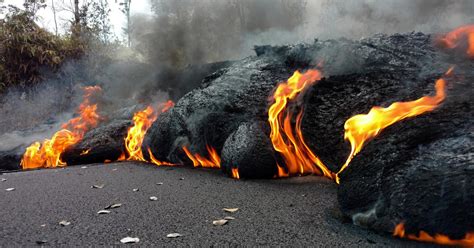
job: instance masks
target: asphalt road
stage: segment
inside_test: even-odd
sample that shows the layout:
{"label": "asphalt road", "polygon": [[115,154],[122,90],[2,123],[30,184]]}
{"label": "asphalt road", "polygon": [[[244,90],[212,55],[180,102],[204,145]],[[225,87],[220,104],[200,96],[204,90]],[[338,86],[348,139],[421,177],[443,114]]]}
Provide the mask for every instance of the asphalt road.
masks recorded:
{"label": "asphalt road", "polygon": [[[11,173],[0,175],[0,246],[35,246],[38,242],[53,246],[104,245],[119,245],[121,239],[128,236],[140,238],[138,245],[175,246],[293,246],[350,247],[418,246],[423,244],[393,238],[389,235],[377,234],[353,225],[342,218],[338,210],[336,198],[336,184],[323,178],[313,176],[274,180],[236,180],[225,177],[219,171],[187,168],[170,168],[134,163],[113,163],[87,166]],[[214,226],[211,221],[230,216],[236,218],[221,226]],[[103,215],[96,214],[99,210],[116,203],[122,204],[119,208],[109,209],[111,213]],[[174,239],[165,237],[170,233],[179,233],[183,236]],[[236,213],[226,213],[222,208],[239,208]],[[63,220],[71,223],[65,227],[58,224]],[[91,186],[103,184],[103,188],[91,188]],[[157,196],[157,201],[150,201],[150,196]],[[7,188],[16,188],[12,191],[6,191]]]}

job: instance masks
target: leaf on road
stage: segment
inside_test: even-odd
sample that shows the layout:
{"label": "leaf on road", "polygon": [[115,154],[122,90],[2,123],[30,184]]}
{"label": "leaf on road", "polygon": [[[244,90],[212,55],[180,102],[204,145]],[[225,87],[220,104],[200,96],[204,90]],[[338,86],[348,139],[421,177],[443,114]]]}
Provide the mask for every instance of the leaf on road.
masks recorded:
{"label": "leaf on road", "polygon": [[71,224],[72,223],[65,220],[63,220],[58,223],[62,226],[67,226]]}
{"label": "leaf on road", "polygon": [[233,213],[239,210],[238,208],[224,208],[222,209],[226,212]]}
{"label": "leaf on road", "polygon": [[179,233],[171,233],[166,236],[168,238],[175,238],[183,236]]}
{"label": "leaf on road", "polygon": [[139,242],[139,238],[137,237],[126,237],[120,240],[120,242],[124,244],[133,243],[137,243]]}
{"label": "leaf on road", "polygon": [[111,213],[111,211],[105,210],[101,210],[96,213],[101,214],[107,214]]}
{"label": "leaf on road", "polygon": [[212,221],[213,225],[218,226],[222,226],[228,223],[228,220],[222,219],[218,220],[214,220],[213,223]]}
{"label": "leaf on road", "polygon": [[117,204],[113,204],[106,207],[103,209],[113,209],[118,208],[122,206],[122,204],[118,203]]}
{"label": "leaf on road", "polygon": [[155,196],[152,196],[148,199],[152,201],[156,201],[159,199]]}
{"label": "leaf on road", "polygon": [[98,184],[100,185],[95,185],[91,186],[91,188],[100,189],[101,189],[106,185],[102,184]]}
{"label": "leaf on road", "polygon": [[7,188],[6,191],[14,191],[16,189],[14,188]]}

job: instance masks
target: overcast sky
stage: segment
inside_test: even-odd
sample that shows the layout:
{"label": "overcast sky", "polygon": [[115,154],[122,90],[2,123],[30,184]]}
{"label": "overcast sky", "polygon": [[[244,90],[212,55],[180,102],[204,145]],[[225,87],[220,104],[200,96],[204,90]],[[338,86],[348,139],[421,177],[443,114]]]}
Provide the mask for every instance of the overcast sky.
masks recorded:
{"label": "overcast sky", "polygon": [[[110,19],[115,31],[115,33],[117,36],[122,38],[122,28],[126,24],[125,19],[123,14],[119,8],[119,3],[124,0],[106,0],[109,4],[111,11]],[[51,6],[51,0],[45,0],[45,3],[48,5],[45,9],[38,12],[38,16],[40,17],[39,24],[49,30],[54,31],[54,21]],[[133,0],[131,6],[131,11],[132,15],[140,13],[145,14],[151,14],[150,5],[148,0]],[[72,14],[67,11],[62,11],[57,14],[58,24],[61,33],[62,27],[66,22],[72,18]],[[63,1],[67,6],[72,6],[73,0],[54,0],[56,9],[60,9]],[[3,0],[4,5],[12,4],[17,6],[22,7],[24,0]],[[80,0],[81,3],[84,0]]]}

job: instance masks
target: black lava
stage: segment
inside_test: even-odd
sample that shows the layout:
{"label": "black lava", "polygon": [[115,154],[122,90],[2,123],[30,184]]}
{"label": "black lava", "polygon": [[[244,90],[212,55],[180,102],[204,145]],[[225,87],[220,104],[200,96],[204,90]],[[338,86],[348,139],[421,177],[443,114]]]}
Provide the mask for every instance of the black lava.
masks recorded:
{"label": "black lava", "polygon": [[276,161],[273,147],[267,133],[262,130],[266,127],[264,122],[247,122],[241,124],[235,132],[231,134],[224,144],[221,156],[222,162],[221,167],[228,175],[232,175],[231,168],[238,168],[239,174],[242,178],[273,178],[277,173]]}

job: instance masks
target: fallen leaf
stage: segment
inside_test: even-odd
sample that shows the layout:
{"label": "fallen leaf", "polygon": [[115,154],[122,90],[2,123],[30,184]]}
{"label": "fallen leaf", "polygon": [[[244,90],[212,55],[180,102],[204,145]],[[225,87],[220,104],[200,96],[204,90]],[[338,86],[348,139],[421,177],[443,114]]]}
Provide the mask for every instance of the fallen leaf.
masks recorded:
{"label": "fallen leaf", "polygon": [[175,238],[183,236],[179,233],[170,233],[169,235],[168,233],[166,237],[169,238]]}
{"label": "fallen leaf", "polygon": [[122,204],[118,203],[117,204],[113,204],[106,207],[103,209],[113,209],[121,207]]}
{"label": "fallen leaf", "polygon": [[159,199],[155,196],[152,196],[148,199],[152,201],[156,201]]}
{"label": "fallen leaf", "polygon": [[40,245],[48,243],[48,241],[46,240],[38,240],[37,239],[36,244]]}
{"label": "fallen leaf", "polygon": [[135,237],[126,237],[120,240],[120,242],[124,244],[131,243],[137,243],[139,242],[139,238],[137,237],[133,238]]}
{"label": "fallen leaf", "polygon": [[226,220],[235,220],[235,218],[230,216],[227,216],[223,218]]}
{"label": "fallen leaf", "polygon": [[101,214],[107,214],[111,213],[111,211],[105,210],[101,210],[96,213]]}
{"label": "fallen leaf", "polygon": [[98,184],[100,185],[95,185],[91,186],[91,188],[100,189],[101,189],[106,185],[102,184]]}
{"label": "fallen leaf", "polygon": [[14,191],[16,189],[14,188],[7,188],[6,191]]}
{"label": "fallen leaf", "polygon": [[155,183],[158,185],[163,185],[163,182],[158,182],[160,183]]}
{"label": "fallen leaf", "polygon": [[62,226],[67,226],[71,224],[72,223],[65,220],[62,221],[61,221],[58,223]]}
{"label": "fallen leaf", "polygon": [[223,208],[224,211],[231,213],[233,213],[239,210],[238,208]]}
{"label": "fallen leaf", "polygon": [[138,192],[139,190],[140,189],[136,188],[132,190],[135,192]]}
{"label": "fallen leaf", "polygon": [[214,224],[212,225],[218,226],[222,226],[226,224],[227,222],[228,224],[228,220],[222,219],[218,220],[214,220],[212,223]]}

